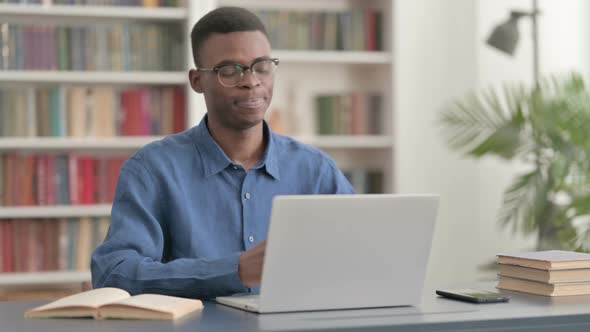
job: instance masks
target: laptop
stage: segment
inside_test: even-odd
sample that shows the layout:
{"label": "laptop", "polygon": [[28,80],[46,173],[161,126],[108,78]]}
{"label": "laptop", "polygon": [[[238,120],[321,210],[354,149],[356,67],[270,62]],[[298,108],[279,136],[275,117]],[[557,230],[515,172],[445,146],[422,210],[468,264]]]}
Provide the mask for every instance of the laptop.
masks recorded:
{"label": "laptop", "polygon": [[260,290],[260,295],[244,295],[216,297],[218,303],[253,312],[262,313],[347,309],[401,306],[414,306],[419,304],[427,268],[439,199],[439,195],[411,195],[379,194],[375,195],[310,195],[276,196],[273,202]]}

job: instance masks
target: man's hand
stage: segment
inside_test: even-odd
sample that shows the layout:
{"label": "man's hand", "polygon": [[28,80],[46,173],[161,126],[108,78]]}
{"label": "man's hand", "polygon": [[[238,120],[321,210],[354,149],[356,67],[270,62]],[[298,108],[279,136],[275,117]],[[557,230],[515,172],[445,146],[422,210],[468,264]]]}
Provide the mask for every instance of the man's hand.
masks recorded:
{"label": "man's hand", "polygon": [[262,270],[264,259],[266,244],[266,240],[261,242],[244,253],[240,256],[239,263],[239,276],[244,286],[249,287],[255,286],[259,286],[261,282]]}

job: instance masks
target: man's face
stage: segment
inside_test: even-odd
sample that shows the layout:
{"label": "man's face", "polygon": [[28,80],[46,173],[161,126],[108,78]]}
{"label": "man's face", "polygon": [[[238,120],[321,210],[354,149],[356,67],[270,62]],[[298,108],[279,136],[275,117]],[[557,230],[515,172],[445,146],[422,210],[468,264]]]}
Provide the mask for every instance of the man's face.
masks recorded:
{"label": "man's face", "polygon": [[[245,130],[255,127],[261,123],[272,98],[274,79],[261,80],[253,76],[251,71],[244,72],[244,76],[235,87],[227,87],[220,84],[216,72],[198,72],[193,70],[190,74],[191,86],[197,92],[204,94],[208,112],[209,121],[229,129],[240,130]],[[200,67],[209,68],[228,63],[236,63],[249,67],[255,60],[263,58],[270,58],[270,45],[266,36],[261,31],[248,31],[212,35],[203,43],[200,53]]]}

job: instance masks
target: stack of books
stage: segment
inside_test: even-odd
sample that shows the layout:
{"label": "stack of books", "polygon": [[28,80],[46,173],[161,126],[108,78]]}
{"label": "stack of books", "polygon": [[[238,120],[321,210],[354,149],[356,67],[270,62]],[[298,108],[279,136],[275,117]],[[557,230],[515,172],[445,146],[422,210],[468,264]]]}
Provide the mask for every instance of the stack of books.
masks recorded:
{"label": "stack of books", "polygon": [[586,295],[590,294],[590,254],[566,251],[552,250],[548,251],[529,252],[514,254],[499,254],[497,258],[499,269],[498,273],[499,277],[497,288],[502,289],[546,296],[559,296]]}

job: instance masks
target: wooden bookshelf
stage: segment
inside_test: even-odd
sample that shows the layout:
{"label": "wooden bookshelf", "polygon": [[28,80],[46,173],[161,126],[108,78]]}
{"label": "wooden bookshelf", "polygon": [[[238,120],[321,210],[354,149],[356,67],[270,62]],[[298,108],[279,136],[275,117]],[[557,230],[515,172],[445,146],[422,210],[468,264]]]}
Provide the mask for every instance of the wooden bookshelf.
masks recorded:
{"label": "wooden bookshelf", "polygon": [[163,8],[153,8],[118,6],[87,6],[53,5],[10,4],[0,4],[0,18],[10,18],[10,21],[28,19],[55,19],[62,20],[85,19],[98,19],[102,21],[109,20],[135,20],[158,21],[178,21],[182,22],[186,20],[188,16],[187,8],[173,8],[169,7]]}
{"label": "wooden bookshelf", "polygon": [[299,0],[295,1],[285,0],[212,0],[216,5],[231,6],[237,6],[246,7],[252,9],[267,9],[290,10],[312,10],[329,12],[336,11],[341,11],[350,8],[350,3],[365,1],[367,0],[351,0],[353,1],[345,0]]}
{"label": "wooden bookshelf", "polygon": [[[163,136],[130,136],[126,137],[92,138],[81,138],[61,137],[57,138],[49,137],[20,137],[0,138],[0,152],[4,150],[50,151],[87,151],[108,150],[106,151],[119,150],[126,151],[138,149],[149,143],[163,138]],[[392,138],[388,136],[365,135],[363,136],[319,136],[296,136],[294,138],[302,142],[322,148],[359,149],[365,148],[380,149],[390,148],[392,144]]]}
{"label": "wooden bookshelf", "polygon": [[[193,20],[189,18],[189,7],[175,8],[154,8],[111,6],[26,5],[18,4],[0,4],[0,22],[24,26],[41,25],[73,27],[118,24],[149,24],[178,25],[180,32],[186,31],[186,26]],[[180,71],[153,70],[113,71],[0,70],[0,87],[29,89],[31,87],[51,88],[56,87],[111,87],[121,92],[136,88],[179,87],[184,88],[188,87],[187,71],[189,67],[190,45],[187,37],[183,36],[181,49],[187,51],[187,56],[181,58],[188,63],[180,63]],[[82,153],[86,156],[117,156],[126,155],[163,136],[131,136],[98,138],[94,137],[6,137],[0,137],[0,154],[11,154],[15,152],[24,152],[28,154],[56,154]],[[61,296],[63,285],[75,285],[80,292],[80,285],[90,281],[90,271],[60,271],[58,272],[15,272],[0,273],[0,299],[40,299],[40,296]],[[54,219],[79,219],[91,220],[92,233],[110,216],[111,204],[97,204],[93,205],[21,206],[0,206],[0,220],[10,220],[11,225],[28,228],[32,223],[40,222],[46,224]],[[186,98],[189,105],[186,109],[199,109],[199,96]],[[191,121],[186,127],[192,127],[200,117],[192,119],[193,114],[188,114]],[[95,245],[93,237],[89,245]],[[89,253],[83,250],[85,256]],[[19,288],[13,293],[13,288]]]}
{"label": "wooden bookshelf", "polygon": [[26,71],[9,70],[5,71],[0,71],[0,84],[26,83],[31,84],[86,84],[133,85],[133,84],[150,85],[183,85],[187,83],[188,78],[186,72],[121,72],[65,71]]}
{"label": "wooden bookshelf", "polygon": [[111,208],[111,204],[101,204],[97,205],[83,205],[61,206],[14,206],[12,207],[0,206],[0,219],[52,218],[64,218],[87,217],[99,217],[110,216]]}
{"label": "wooden bookshelf", "polygon": [[[394,35],[395,0],[303,0],[299,1],[275,0],[208,0],[200,1],[201,7],[211,9],[218,6],[238,6],[247,8],[261,14],[263,20],[268,19],[267,25],[272,41],[274,31],[281,37],[280,29],[288,29],[289,33],[294,32],[295,46],[287,49],[274,47],[272,55],[280,59],[280,63],[274,89],[273,102],[269,111],[280,113],[280,127],[288,135],[324,150],[335,159],[340,168],[357,169],[364,168],[383,172],[383,187],[385,192],[395,192],[394,169],[395,134],[394,85],[395,74]],[[327,44],[314,43],[312,37],[297,39],[299,28],[308,29],[294,23],[296,27],[291,27],[291,18],[300,19],[302,14],[311,16],[315,13],[335,15],[341,20],[342,13],[368,15],[369,10],[379,14],[382,29],[379,34],[379,47],[372,49],[367,42],[365,49],[358,49],[357,38],[346,47],[343,42],[337,51]],[[381,127],[379,131],[365,130],[358,135],[346,135],[348,131],[343,131],[341,135],[319,135],[317,97],[325,95],[348,96],[352,94],[360,94],[364,96],[377,95],[381,96],[382,106],[377,121]],[[289,24],[276,22],[286,18],[289,17]],[[354,37],[341,35],[345,39]]]}
{"label": "wooden bookshelf", "polygon": [[4,150],[50,151],[76,151],[81,150],[86,151],[90,150],[94,151],[101,150],[113,151],[120,150],[126,151],[131,150],[136,150],[151,142],[161,139],[164,136],[125,136],[123,137],[87,138],[65,137],[0,137],[0,152]]}
{"label": "wooden bookshelf", "polygon": [[308,144],[316,146],[320,148],[335,149],[389,149],[392,145],[392,138],[388,136],[367,135],[349,136],[317,136],[306,136],[294,137],[297,139]]}
{"label": "wooden bookshelf", "polygon": [[389,52],[347,51],[299,51],[277,50],[273,52],[273,56],[280,58],[281,64],[288,63],[329,64],[347,64],[370,65],[384,65],[392,63],[392,56]]}
{"label": "wooden bookshelf", "polygon": [[79,284],[90,281],[91,279],[90,271],[62,271],[56,272],[50,271],[52,272],[38,272],[16,273],[0,273],[0,285],[7,287],[18,286],[24,286],[28,285],[33,286],[49,285],[53,286],[63,284]]}
{"label": "wooden bookshelf", "polygon": [[[16,5],[0,4],[0,20],[25,24],[40,23],[81,24],[88,25],[115,22],[149,22],[184,25],[185,71],[136,71],[120,72],[88,71],[0,71],[0,86],[74,85],[139,86],[171,85],[187,87],[187,127],[195,126],[206,112],[203,96],[192,92],[188,86],[187,70],[193,67],[188,35],[194,23],[209,10],[222,5],[231,5],[260,10],[285,10],[339,12],[351,9],[374,7],[383,13],[383,50],[373,51],[296,50],[275,49],[272,54],[281,60],[275,87],[275,96],[270,110],[277,109],[288,112],[295,126],[288,135],[324,150],[333,157],[341,168],[353,170],[362,168],[382,170],[385,192],[394,191],[394,119],[393,100],[394,72],[393,35],[394,0],[297,0],[201,0],[187,2],[187,8],[159,8],[49,5]],[[318,135],[315,131],[314,98],[319,94],[333,93],[344,94],[356,91],[361,86],[364,92],[379,91],[383,96],[383,132],[378,135]],[[0,153],[19,151],[44,153],[51,152],[65,153],[83,151],[96,155],[134,151],[162,136],[125,136],[104,138],[44,137],[0,137]],[[100,205],[0,207],[0,219],[70,218],[85,217],[105,217],[110,215],[111,205]],[[86,282],[91,278],[89,272],[65,272],[0,273],[0,287],[17,284],[43,287],[65,282],[75,283]]]}

